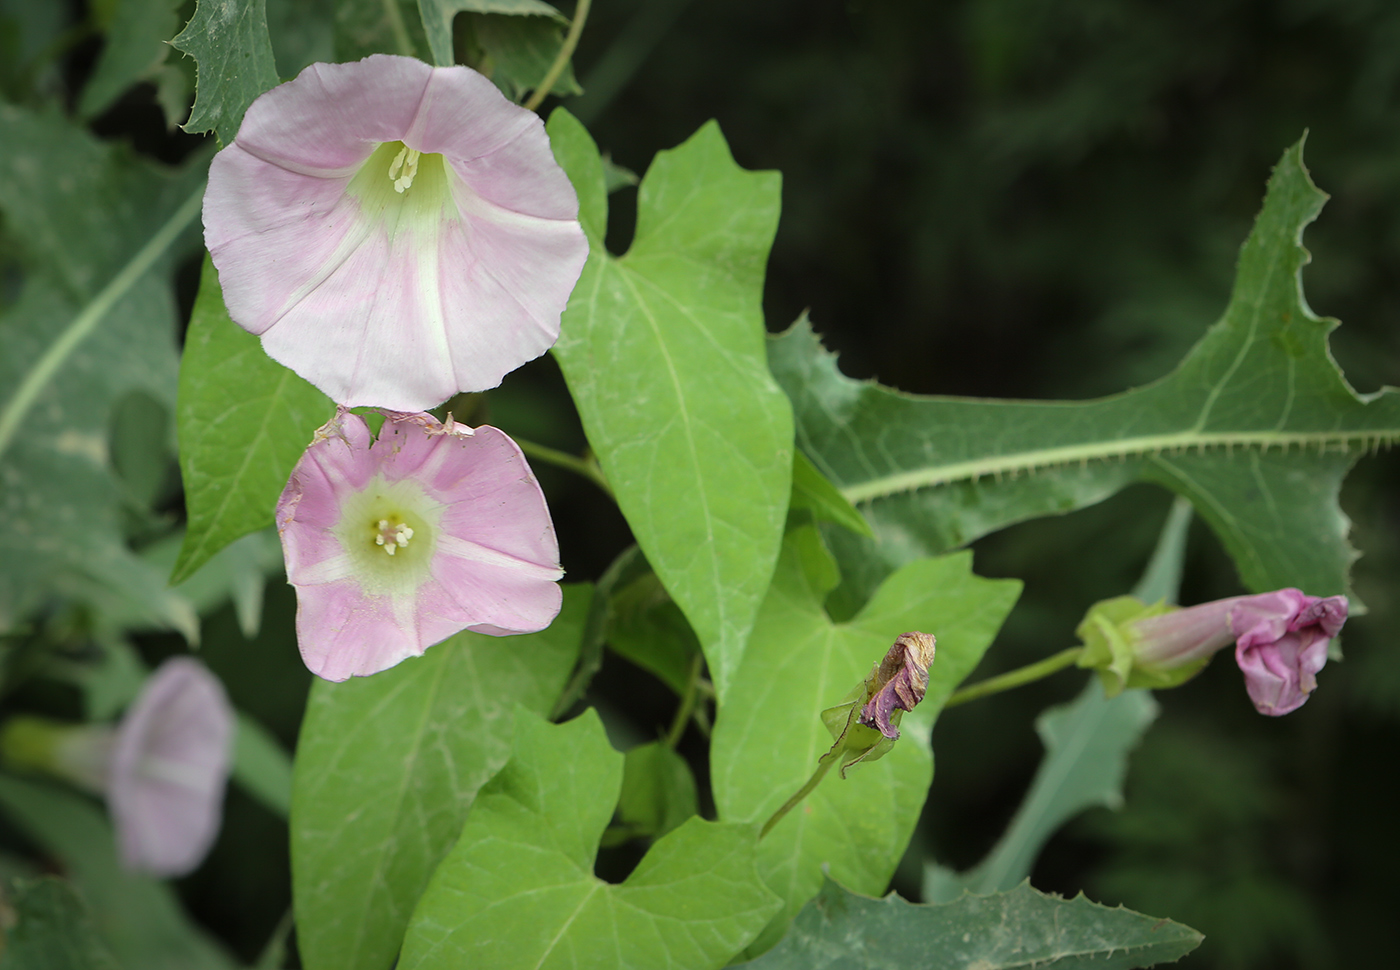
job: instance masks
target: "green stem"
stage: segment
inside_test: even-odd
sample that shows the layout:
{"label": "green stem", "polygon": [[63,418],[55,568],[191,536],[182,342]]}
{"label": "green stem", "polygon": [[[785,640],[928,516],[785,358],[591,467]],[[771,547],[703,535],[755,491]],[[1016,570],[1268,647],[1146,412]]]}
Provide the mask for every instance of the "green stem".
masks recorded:
{"label": "green stem", "polygon": [[693,659],[687,681],[686,688],[671,726],[664,739],[664,743],[668,748],[675,749],[695,709],[703,657],[698,652]]}
{"label": "green stem", "polygon": [[834,749],[821,757],[815,771],[808,781],[769,818],[762,828],[759,835],[760,840],[767,835],[786,814],[816,788],[831,768],[840,759],[841,751]]}
{"label": "green stem", "polygon": [[616,499],[596,460],[580,457],[517,437],[512,436],[523,453],[532,458],[570,470],[592,481],[611,498]]}
{"label": "green stem", "polygon": [[523,105],[527,110],[535,110],[548,95],[571,58],[579,39],[591,5],[591,0],[578,0],[573,19],[568,32],[554,61],[540,83]]}
{"label": "green stem", "polygon": [[0,456],[4,453],[17,432],[25,416],[35,403],[41,393],[77,346],[88,337],[107,313],[164,253],[200,211],[204,190],[202,184],[103,289],[81,310],[68,327],[48,349],[28,373],[0,412]]}
{"label": "green stem", "polygon": [[954,692],[944,704],[944,709],[1023,685],[1045,677],[1073,664],[1082,653],[1083,647],[1072,647],[1037,662],[988,679]]}

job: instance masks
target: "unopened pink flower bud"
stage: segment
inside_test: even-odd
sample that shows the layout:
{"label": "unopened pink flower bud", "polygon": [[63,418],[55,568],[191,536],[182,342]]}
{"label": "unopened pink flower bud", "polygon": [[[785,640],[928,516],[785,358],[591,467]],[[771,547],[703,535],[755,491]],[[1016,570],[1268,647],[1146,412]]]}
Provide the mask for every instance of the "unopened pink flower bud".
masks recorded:
{"label": "unopened pink flower bud", "polygon": [[1344,623],[1348,608],[1346,597],[1315,598],[1290,587],[1272,592],[1227,598],[1180,610],[1160,603],[1150,607],[1131,597],[1120,597],[1095,604],[1077,630],[1085,645],[1078,666],[1098,669],[1110,696],[1126,687],[1162,688],[1176,686],[1195,675],[1216,652],[1235,642],[1236,660],[1244,674],[1249,694],[1259,712],[1274,717],[1299,708],[1316,685],[1315,675],[1326,662],[1328,645]]}
{"label": "unopened pink flower bud", "polygon": [[1275,716],[1289,713],[1302,705],[1316,685],[1315,676],[1327,661],[1329,641],[1339,632],[1347,617],[1348,601],[1342,596],[1320,598],[1308,596],[1295,589],[1289,588],[1242,599],[1231,611],[1229,619],[1231,630],[1236,638],[1235,659],[1244,674],[1249,695],[1260,713]]}

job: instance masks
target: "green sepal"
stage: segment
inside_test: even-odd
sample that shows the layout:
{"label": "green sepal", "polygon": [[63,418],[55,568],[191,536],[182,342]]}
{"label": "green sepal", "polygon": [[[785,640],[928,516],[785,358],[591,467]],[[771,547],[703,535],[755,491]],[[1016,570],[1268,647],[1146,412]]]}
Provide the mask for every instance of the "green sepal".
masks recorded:
{"label": "green sepal", "polygon": [[1133,596],[1121,596],[1098,602],[1092,606],[1076,631],[1085,647],[1076,663],[1078,667],[1096,670],[1101,680],[1107,697],[1112,698],[1126,688],[1166,689],[1178,686],[1196,675],[1209,661],[1209,657],[1168,668],[1137,663],[1137,635],[1130,625],[1136,621],[1173,612],[1179,609],[1161,600],[1149,606]]}
{"label": "green sepal", "polygon": [[[893,748],[895,740],[884,736],[879,730],[859,722],[860,713],[871,697],[874,673],[857,685],[840,703],[821,712],[821,718],[834,740],[833,746],[821,760],[828,761],[839,756],[841,760],[840,774],[843,779],[849,769],[863,762],[872,762],[881,758]],[[904,712],[896,709],[890,717],[891,724],[898,726]]]}

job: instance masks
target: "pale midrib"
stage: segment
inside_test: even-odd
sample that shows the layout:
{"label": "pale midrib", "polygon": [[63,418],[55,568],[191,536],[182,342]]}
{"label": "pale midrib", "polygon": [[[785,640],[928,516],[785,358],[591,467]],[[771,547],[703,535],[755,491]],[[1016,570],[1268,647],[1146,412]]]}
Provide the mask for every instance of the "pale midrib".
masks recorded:
{"label": "pale midrib", "polygon": [[1190,431],[1089,442],[1052,448],[1028,450],[952,463],[933,465],[880,477],[842,488],[841,492],[851,503],[860,503],[928,487],[990,476],[1017,475],[1051,467],[1086,463],[1090,461],[1219,448],[1257,448],[1267,452],[1268,448],[1313,447],[1326,451],[1335,448],[1344,452],[1354,447],[1371,448],[1400,442],[1400,428],[1393,429],[1341,432],[1204,432]]}

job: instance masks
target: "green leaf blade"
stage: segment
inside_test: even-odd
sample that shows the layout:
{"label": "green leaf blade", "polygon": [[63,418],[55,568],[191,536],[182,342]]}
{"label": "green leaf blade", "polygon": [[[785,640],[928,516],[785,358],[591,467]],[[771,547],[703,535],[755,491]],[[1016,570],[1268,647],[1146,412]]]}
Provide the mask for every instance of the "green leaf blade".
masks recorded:
{"label": "green leaf blade", "polygon": [[315,682],[302,727],[294,773],[291,823],[294,894],[302,959],[310,970],[385,970],[394,963],[412,910],[434,869],[453,844],[475,793],[510,756],[512,711],[517,703],[542,714],[549,711],[573,667],[591,592],[586,585],[567,586],[561,615],[544,632],[505,639],[463,632],[388,671],[338,684]]}
{"label": "green leaf blade", "polygon": [[[99,615],[123,610],[150,626],[175,628],[192,638],[198,635],[189,605],[166,588],[165,577],[130,551],[125,540],[122,512],[135,504],[126,487],[114,477],[107,433],[115,406],[135,392],[166,408],[173,408],[176,370],[176,307],[168,273],[169,262],[185,252],[195,233],[180,233],[181,214],[197,210],[198,165],[173,174],[138,162],[125,147],[102,143],[60,115],[0,105],[0,212],[29,269],[17,299],[0,317],[6,340],[0,356],[0,424],[12,431],[0,450],[0,509],[28,554],[0,559],[0,629],[10,629],[39,599],[54,592],[96,607]],[[133,257],[132,240],[145,241]]]}
{"label": "green leaf blade", "polygon": [[971,574],[971,554],[915,561],[891,576],[864,611],[847,624],[833,624],[822,606],[826,593],[839,578],[813,527],[802,527],[788,534],[771,590],[759,614],[744,660],[729,692],[722,696],[711,752],[713,786],[720,819],[762,823],[805,782],[832,741],[819,716],[865,677],[899,634],[916,629],[936,635],[938,646],[925,699],[903,722],[902,737],[886,757],[857,769],[843,781],[834,772],[764,838],[759,851],[760,872],[786,905],[754,947],[771,946],[803,904],[820,889],[823,868],[858,891],[877,893],[884,890],[917,820],[933,774],[928,732],[945,698],[978,662],[1019,594],[1019,582],[982,579]]}
{"label": "green leaf blade", "polygon": [[565,112],[555,112],[549,125],[557,156],[580,192],[582,221],[590,239],[591,255],[564,318],[561,337],[554,349],[580,412],[586,433],[643,551],[701,640],[715,682],[722,692],[732,676],[776,562],[791,481],[792,411],[765,366],[761,295],[764,266],[778,216],[778,176],[739,170],[715,124],[709,124],[679,148],[658,154],[640,188],[637,236],[630,252],[619,260],[606,253],[600,233],[607,213],[601,163],[587,133]]}
{"label": "green leaf blade", "polygon": [[1154,384],[1115,396],[1083,402],[988,401],[907,395],[843,377],[801,324],[769,345],[772,368],[796,405],[799,444],[850,499],[864,506],[882,546],[845,536],[836,545],[875,564],[856,580],[858,600],[885,572],[912,556],[956,547],[1019,520],[1074,510],[1105,498],[1135,480],[1157,481],[1190,498],[1231,552],[1247,585],[1258,591],[1293,584],[1321,596],[1347,589],[1346,569],[1354,557],[1333,487],[1365,448],[1400,439],[1400,397],[1390,389],[1362,399],[1351,390],[1328,353],[1327,336],[1337,323],[1313,315],[1302,297],[1298,274],[1309,258],[1299,241],[1304,227],[1315,218],[1325,197],[1310,181],[1299,144],[1287,150],[1272,176],[1266,202],[1241,253],[1236,285],[1226,312],[1174,372]]}
{"label": "green leaf blade", "polygon": [[0,955],[0,970],[120,970],[115,960],[97,935],[86,907],[68,884],[54,876],[31,880],[16,881],[7,894],[16,922],[6,928],[4,951]]}
{"label": "green leaf blade", "polygon": [[112,24],[93,72],[79,99],[78,112],[84,119],[92,119],[107,109],[132,85],[141,80],[151,77],[165,60],[169,52],[167,42],[178,24],[176,8],[180,5],[174,0],[141,0],[116,4]]}
{"label": "green leaf blade", "polygon": [[184,129],[192,133],[215,131],[221,144],[229,145],[236,136],[247,108],[258,96],[280,83],[267,24],[265,0],[198,0],[194,16],[184,30],[169,43],[197,61],[196,100]]}
{"label": "green leaf blade", "polygon": [[878,900],[852,893],[827,879],[819,896],[804,908],[788,937],[774,950],[744,966],[753,970],[903,970],[914,967],[965,967],[986,970],[1128,970],[1176,960],[1197,947],[1203,936],[1186,926],[1117,908],[1104,907],[1081,896],[1071,900],[1041,894],[1025,883],[1011,891],[988,896],[965,895],[956,901],[938,905],[913,905],[893,894]]}
{"label": "green leaf blade", "polygon": [[180,464],[185,487],[189,524],[171,581],[180,584],[230,542],[273,523],[276,501],[315,430],[331,416],[335,408],[326,396],[264,353],[258,339],[233,323],[224,307],[216,271],[207,255],[181,364],[177,419]]}
{"label": "green leaf blade", "polygon": [[1009,890],[1028,877],[1043,845],[1064,823],[1094,805],[1117,809],[1123,803],[1122,789],[1130,754],[1156,717],[1159,709],[1149,691],[1126,691],[1111,699],[1105,698],[1099,681],[1094,677],[1074,702],[1046,710],[1035,723],[1047,751],[1025,798],[1001,839],[983,862],[959,878],[959,882],[977,895]]}
{"label": "green leaf blade", "polygon": [[624,883],[610,886],[592,875],[593,858],[623,781],[623,758],[609,746],[598,715],[592,709],[565,725],[550,725],[524,711],[517,714],[513,758],[481,791],[455,847],[436,872],[415,913],[400,967],[415,970],[480,965],[506,970],[605,967],[633,970],[720,967],[756,933],[777,905],[753,869],[754,827],[691,820],[656,842]]}
{"label": "green leaf blade", "polygon": [[0,774],[0,806],[8,820],[16,824],[44,850],[58,860],[90,908],[96,930],[123,967],[147,970],[234,970],[233,958],[185,916],[173,890],[160,880],[126,871],[118,860],[115,837],[101,810],[86,798],[71,791]]}
{"label": "green leaf blade", "polygon": [[517,17],[542,17],[557,22],[566,22],[555,8],[539,0],[417,0],[429,48],[437,65],[444,66],[453,64],[453,18],[460,12]]}

